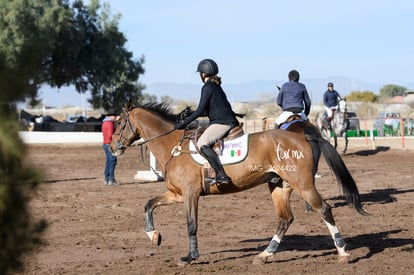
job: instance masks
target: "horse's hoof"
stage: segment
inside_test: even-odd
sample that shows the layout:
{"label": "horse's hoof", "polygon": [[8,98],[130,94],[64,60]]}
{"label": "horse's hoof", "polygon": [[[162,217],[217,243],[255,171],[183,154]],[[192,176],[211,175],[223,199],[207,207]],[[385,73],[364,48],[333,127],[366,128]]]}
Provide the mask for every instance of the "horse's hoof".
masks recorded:
{"label": "horse's hoof", "polygon": [[258,255],[254,257],[253,262],[254,265],[263,265],[267,263],[269,258],[273,256],[275,254],[273,253],[268,252],[265,250]]}
{"label": "horse's hoof", "polygon": [[194,258],[189,255],[188,256],[182,257],[178,263],[178,266],[185,266],[189,264],[191,264],[192,261],[196,260],[196,258]]}
{"label": "horse's hoof", "polygon": [[181,267],[191,264],[191,262],[186,261],[182,259],[181,258],[177,265]]}
{"label": "horse's hoof", "polygon": [[350,259],[350,256],[339,256],[338,259],[338,263],[342,264],[346,264],[349,263]]}
{"label": "horse's hoof", "polygon": [[153,237],[152,242],[156,244],[158,246],[160,246],[161,245],[162,237],[160,233],[158,232],[160,231],[156,231]]}
{"label": "horse's hoof", "polygon": [[255,256],[252,263],[255,265],[262,265],[266,264],[267,260],[267,258],[259,257],[260,256]]}
{"label": "horse's hoof", "polygon": [[152,243],[155,243],[158,247],[161,243],[162,238],[161,235],[158,230],[152,230],[154,231],[146,232],[146,233],[150,239]]}

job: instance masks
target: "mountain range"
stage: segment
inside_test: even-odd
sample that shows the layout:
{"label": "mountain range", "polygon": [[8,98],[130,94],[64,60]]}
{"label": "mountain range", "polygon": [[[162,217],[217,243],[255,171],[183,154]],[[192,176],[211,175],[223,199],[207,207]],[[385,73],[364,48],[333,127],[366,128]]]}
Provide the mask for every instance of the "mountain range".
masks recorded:
{"label": "mountain range", "polygon": [[[306,85],[313,104],[318,104],[322,102],[323,93],[326,91],[328,82],[333,82],[337,91],[344,97],[353,91],[371,91],[376,94],[379,94],[379,90],[385,85],[390,84],[394,84],[404,86],[410,90],[414,90],[414,83],[367,83],[357,80],[344,77],[326,77],[328,78],[310,79],[304,79],[300,81]],[[286,80],[255,80],[242,83],[226,83],[224,80],[222,86],[225,91],[230,102],[249,102],[253,101],[266,102],[274,102],[278,92],[277,86],[281,86]],[[146,87],[144,93],[157,96],[159,101],[164,95],[176,100],[198,102],[202,83],[180,83],[158,82],[149,84],[143,83]],[[46,106],[63,107],[67,106],[88,107],[87,99],[91,96],[89,92],[83,95],[77,93],[73,87],[63,87],[59,90],[48,87],[44,87],[41,91],[40,96]]]}

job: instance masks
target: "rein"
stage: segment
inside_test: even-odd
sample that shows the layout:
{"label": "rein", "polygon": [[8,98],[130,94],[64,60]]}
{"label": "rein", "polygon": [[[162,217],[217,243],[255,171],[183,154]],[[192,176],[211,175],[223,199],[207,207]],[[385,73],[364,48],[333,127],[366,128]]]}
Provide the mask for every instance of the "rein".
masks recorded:
{"label": "rein", "polygon": [[159,135],[146,140],[138,144],[141,145],[142,145],[154,140],[167,135],[171,133],[177,129],[173,129],[171,130],[170,130],[164,133]]}
{"label": "rein", "polygon": [[[129,116],[130,112],[127,112],[124,125],[122,126],[120,131],[118,135],[119,135],[119,139],[116,143],[116,147],[119,149],[126,148],[129,146],[124,145],[122,141],[123,138],[122,133],[125,129],[128,124],[130,130],[134,133],[136,133],[136,127],[133,127],[129,119]],[[139,143],[138,145],[142,145],[159,138],[167,135],[176,130],[174,129],[171,130],[157,136],[151,138]]]}

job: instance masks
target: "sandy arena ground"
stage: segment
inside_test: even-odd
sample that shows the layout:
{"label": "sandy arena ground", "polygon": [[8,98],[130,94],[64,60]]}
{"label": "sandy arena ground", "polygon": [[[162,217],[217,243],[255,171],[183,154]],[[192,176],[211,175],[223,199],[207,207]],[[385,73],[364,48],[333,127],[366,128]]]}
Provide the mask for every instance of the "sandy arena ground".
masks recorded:
{"label": "sandy arena ground", "polygon": [[414,150],[405,150],[387,147],[385,141],[375,150],[368,146],[353,147],[351,140],[349,151],[343,158],[357,183],[362,197],[364,207],[372,216],[361,216],[347,206],[339,195],[335,179],[322,158],[319,173],[322,177],[316,180],[317,189],[332,207],[334,216],[351,254],[350,263],[338,264],[336,250],[319,213],[305,213],[303,200],[294,192],[291,201],[295,218],[271,263],[263,265],[252,265],[253,257],[263,251],[275,232],[276,216],[266,184],[238,194],[202,197],[200,201],[198,241],[201,257],[191,265],[181,267],[177,266],[178,259],[188,253],[188,243],[183,204],[157,208],[154,216],[156,228],[162,233],[163,241],[159,247],[153,245],[144,232],[143,206],[147,200],[165,191],[164,183],[134,183],[133,178],[138,170],[147,170],[148,160],[143,164],[138,147],[128,149],[124,155],[118,159],[116,174],[122,185],[118,187],[104,186],[102,177],[104,162],[104,155],[101,145],[29,145],[29,161],[45,171],[47,182],[36,193],[31,205],[33,214],[37,219],[45,218],[50,225],[44,236],[45,244],[26,259],[25,274],[285,274],[414,274],[414,215]]}

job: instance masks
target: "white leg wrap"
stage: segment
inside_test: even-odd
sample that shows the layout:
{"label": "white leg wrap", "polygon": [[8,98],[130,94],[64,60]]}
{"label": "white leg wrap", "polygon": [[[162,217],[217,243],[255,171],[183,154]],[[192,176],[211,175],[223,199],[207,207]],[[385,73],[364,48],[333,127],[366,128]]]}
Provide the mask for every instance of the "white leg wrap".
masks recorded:
{"label": "white leg wrap", "polygon": [[277,250],[280,243],[280,238],[275,234],[269,244],[265,251],[272,254],[276,253]]}
{"label": "white leg wrap", "polygon": [[275,234],[272,239],[273,240],[277,242],[278,243],[280,243],[281,242],[278,236]]}
{"label": "white leg wrap", "polygon": [[335,234],[339,233],[339,231],[337,227],[337,226],[332,225],[324,220],[324,221],[328,228],[330,232],[331,236],[334,240],[335,237]]}
{"label": "white leg wrap", "polygon": [[324,220],[330,232],[331,236],[334,241],[335,247],[337,248],[338,254],[341,257],[346,257],[351,256],[346,252],[345,247],[345,243],[337,227],[337,226],[332,225]]}

